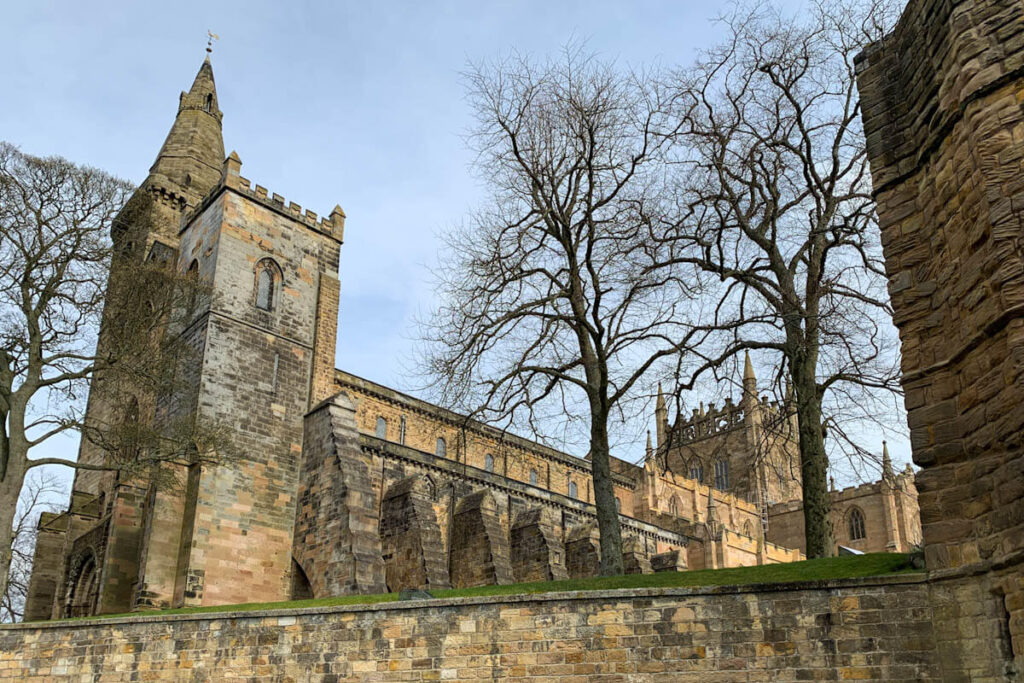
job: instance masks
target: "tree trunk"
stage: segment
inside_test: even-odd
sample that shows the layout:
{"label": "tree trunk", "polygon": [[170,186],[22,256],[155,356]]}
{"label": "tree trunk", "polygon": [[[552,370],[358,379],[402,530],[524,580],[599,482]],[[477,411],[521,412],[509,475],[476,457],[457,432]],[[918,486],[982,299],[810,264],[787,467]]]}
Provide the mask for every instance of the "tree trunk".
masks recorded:
{"label": "tree trunk", "polygon": [[806,552],[808,558],[828,557],[834,555],[834,547],[830,516],[830,496],[827,479],[828,461],[825,450],[821,416],[821,400],[817,388],[813,364],[797,361],[792,364],[798,426],[802,481]]}
{"label": "tree trunk", "polygon": [[19,496],[24,478],[24,471],[12,462],[8,468],[7,475],[0,483],[0,597],[6,596],[8,581],[12,558],[13,530],[13,523],[16,513]]}
{"label": "tree trunk", "polygon": [[623,574],[622,539],[611,473],[607,424],[607,413],[599,406],[591,406],[591,461],[597,519],[600,536],[601,559],[600,564],[600,576],[611,576]]}

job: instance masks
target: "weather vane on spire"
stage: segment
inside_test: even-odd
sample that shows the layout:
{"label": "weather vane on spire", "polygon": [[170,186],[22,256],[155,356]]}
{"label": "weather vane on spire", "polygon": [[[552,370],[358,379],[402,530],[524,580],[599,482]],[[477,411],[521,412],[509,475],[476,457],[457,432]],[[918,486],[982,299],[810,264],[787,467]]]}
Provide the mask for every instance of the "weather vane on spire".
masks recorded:
{"label": "weather vane on spire", "polygon": [[219,40],[219,36],[208,29],[207,33],[208,35],[208,43],[206,49],[206,53],[212,53],[212,46],[214,40]]}

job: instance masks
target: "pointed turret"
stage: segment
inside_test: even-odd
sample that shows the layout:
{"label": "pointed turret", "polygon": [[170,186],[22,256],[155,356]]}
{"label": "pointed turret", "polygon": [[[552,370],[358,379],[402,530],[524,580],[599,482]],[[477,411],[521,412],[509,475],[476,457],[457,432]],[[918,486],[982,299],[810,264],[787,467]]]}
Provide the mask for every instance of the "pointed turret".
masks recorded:
{"label": "pointed turret", "polygon": [[647,430],[646,449],[645,451],[646,459],[650,459],[653,454],[652,439],[650,430]]}
{"label": "pointed turret", "polygon": [[656,422],[657,448],[664,448],[667,444],[668,422],[666,403],[661,384],[659,381],[655,412]]}
{"label": "pointed turret", "polygon": [[887,446],[887,442],[883,440],[882,459],[882,475],[883,481],[890,482],[894,481],[895,475]]}
{"label": "pointed turret", "polygon": [[176,118],[150,170],[150,174],[144,185],[148,188],[163,190],[184,198],[189,205],[194,205],[220,181],[225,156],[222,132],[222,113],[219,108],[212,66],[208,55],[200,68],[189,91],[181,93]]}
{"label": "pointed turret", "polygon": [[757,382],[750,356],[747,350],[745,357],[743,379],[743,388],[744,396],[752,396],[756,401],[757,391]]}
{"label": "pointed turret", "polygon": [[720,532],[721,526],[714,497],[714,491],[709,487],[708,492],[708,502],[705,523],[712,537],[716,538]]}

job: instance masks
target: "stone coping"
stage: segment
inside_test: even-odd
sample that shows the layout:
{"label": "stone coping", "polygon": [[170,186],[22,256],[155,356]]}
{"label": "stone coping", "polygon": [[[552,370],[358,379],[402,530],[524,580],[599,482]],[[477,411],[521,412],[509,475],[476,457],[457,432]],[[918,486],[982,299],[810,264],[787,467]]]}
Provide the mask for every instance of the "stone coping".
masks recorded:
{"label": "stone coping", "polygon": [[924,583],[929,580],[925,571],[867,577],[733,585],[684,587],[633,588],[442,598],[372,603],[251,610],[233,610],[163,615],[158,612],[103,618],[69,619],[11,624],[0,624],[0,631],[73,628],[168,621],[177,622],[212,620],[262,619],[270,617],[293,617],[364,612],[468,607],[481,605],[504,604],[510,606],[549,602],[699,597],[706,596],[814,590],[827,590]]}

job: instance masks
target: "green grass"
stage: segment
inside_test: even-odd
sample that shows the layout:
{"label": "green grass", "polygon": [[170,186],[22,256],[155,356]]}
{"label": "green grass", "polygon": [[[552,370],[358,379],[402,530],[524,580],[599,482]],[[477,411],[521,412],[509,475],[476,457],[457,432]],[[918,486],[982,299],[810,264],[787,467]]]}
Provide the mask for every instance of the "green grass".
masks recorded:
{"label": "green grass", "polygon": [[[908,554],[878,553],[855,556],[848,556],[802,561],[793,563],[722,569],[592,578],[431,591],[435,598],[533,594],[551,592],[601,590],[632,588],[687,587],[764,584],[866,577],[913,572]],[[139,616],[145,614],[163,615],[224,612],[384,603],[398,600],[398,593],[357,595],[271,603],[258,603],[174,609],[126,615],[106,615],[83,619],[106,618],[114,616]]]}

